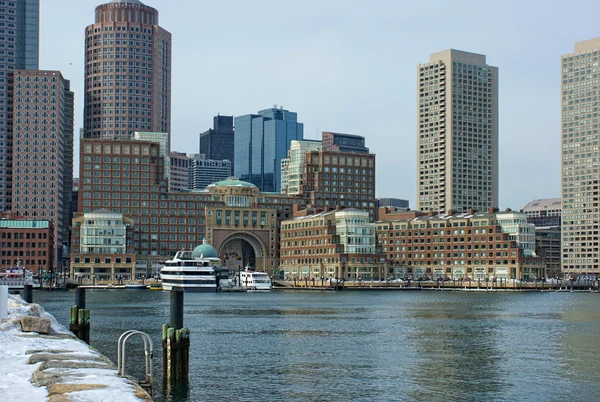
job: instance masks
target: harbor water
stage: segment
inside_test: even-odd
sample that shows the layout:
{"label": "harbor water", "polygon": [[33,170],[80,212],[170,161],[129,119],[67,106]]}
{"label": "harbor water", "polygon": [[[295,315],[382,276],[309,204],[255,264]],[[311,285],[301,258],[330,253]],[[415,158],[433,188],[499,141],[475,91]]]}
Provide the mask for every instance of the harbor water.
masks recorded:
{"label": "harbor water", "polygon": [[[432,291],[410,292],[326,292],[214,293],[185,294],[184,325],[191,329],[190,370],[189,389],[163,391],[160,337],[161,324],[169,322],[169,292],[134,290],[109,290],[87,292],[87,307],[91,312],[91,345],[115,362],[117,339],[121,333],[132,328],[151,334],[154,344],[155,400],[161,401],[429,401],[600,400],[600,295],[596,293],[518,292],[444,292]],[[74,304],[74,292],[40,292],[34,293],[34,301],[40,303],[64,325],[68,325],[69,307]],[[127,372],[143,376],[143,349],[139,341],[128,346]]]}

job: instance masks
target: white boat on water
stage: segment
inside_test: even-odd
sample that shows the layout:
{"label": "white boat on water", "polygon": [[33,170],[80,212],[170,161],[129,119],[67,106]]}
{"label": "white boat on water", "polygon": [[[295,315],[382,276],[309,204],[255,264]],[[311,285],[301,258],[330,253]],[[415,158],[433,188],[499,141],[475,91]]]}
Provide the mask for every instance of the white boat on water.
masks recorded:
{"label": "white boat on water", "polygon": [[215,267],[219,267],[221,263],[216,250],[205,242],[191,251],[181,251],[177,252],[174,258],[165,262],[165,266],[161,269],[160,274],[162,285],[162,289],[167,291],[174,290],[188,292],[217,292],[217,282],[215,272]]}
{"label": "white boat on water", "polygon": [[247,268],[246,269],[237,273],[234,279],[234,287],[239,287],[248,291],[270,291],[272,288],[272,283],[270,278],[267,273],[254,270]]}
{"label": "white boat on water", "polygon": [[8,286],[11,291],[23,290],[25,285],[34,285],[33,272],[21,266],[6,269],[0,272],[0,286]]}

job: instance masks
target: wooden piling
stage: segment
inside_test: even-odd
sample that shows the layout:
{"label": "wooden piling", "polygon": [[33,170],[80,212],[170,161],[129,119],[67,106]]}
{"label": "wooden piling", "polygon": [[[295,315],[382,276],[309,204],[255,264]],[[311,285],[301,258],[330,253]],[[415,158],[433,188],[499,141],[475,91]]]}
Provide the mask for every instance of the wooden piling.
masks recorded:
{"label": "wooden piling", "polygon": [[24,301],[28,303],[33,303],[33,285],[29,284],[25,284],[24,286],[23,297]]}
{"label": "wooden piling", "polygon": [[76,288],[76,305],[72,306],[70,310],[70,322],[69,329],[81,340],[85,342],[89,345],[90,343],[90,312],[86,308],[86,303],[85,288]]}
{"label": "wooden piling", "polygon": [[189,380],[189,363],[190,333],[189,329],[183,327],[183,292],[177,291],[171,291],[170,298],[170,324],[163,324],[162,329],[163,361],[163,377],[165,384],[165,389],[170,389],[173,385],[187,384]]}

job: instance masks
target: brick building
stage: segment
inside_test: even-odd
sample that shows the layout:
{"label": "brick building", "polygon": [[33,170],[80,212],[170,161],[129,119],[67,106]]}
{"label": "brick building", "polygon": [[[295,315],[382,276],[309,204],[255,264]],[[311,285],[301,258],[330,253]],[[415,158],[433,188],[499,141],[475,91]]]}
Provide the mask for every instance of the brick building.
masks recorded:
{"label": "brick building", "polygon": [[0,215],[0,269],[8,268],[21,265],[34,272],[35,275],[51,272],[55,271],[54,258],[55,247],[54,242],[54,225],[49,220],[34,220],[25,218],[21,216],[6,213]]}
{"label": "brick building", "polygon": [[[487,278],[510,279],[526,279],[542,278],[546,276],[544,259],[530,254],[527,237],[519,238],[524,248],[517,247],[517,241],[512,239],[498,222],[498,216],[502,214],[515,215],[513,211],[501,212],[493,209],[485,213],[470,212],[459,214],[437,214],[433,212],[411,219],[387,220],[385,214],[380,214],[380,220],[376,225],[377,229],[378,245],[387,258],[389,275],[404,278],[439,278],[483,280]],[[527,233],[530,228],[523,228]]]}
{"label": "brick building", "polygon": [[380,280],[385,278],[385,255],[376,251],[375,236],[375,225],[369,222],[370,217],[367,211],[352,209],[336,210],[305,216],[301,216],[281,222],[280,267],[284,272],[284,277],[290,280],[294,278],[336,278],[352,280],[360,279],[367,280]]}

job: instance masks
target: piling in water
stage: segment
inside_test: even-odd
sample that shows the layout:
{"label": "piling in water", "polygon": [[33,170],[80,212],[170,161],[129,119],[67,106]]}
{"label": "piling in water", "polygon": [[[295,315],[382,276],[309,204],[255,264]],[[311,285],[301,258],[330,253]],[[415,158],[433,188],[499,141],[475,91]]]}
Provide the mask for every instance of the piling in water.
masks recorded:
{"label": "piling in water", "polygon": [[90,312],[86,308],[86,303],[85,288],[76,288],[76,305],[72,306],[70,310],[70,324],[69,329],[81,340],[85,342],[89,345],[90,343]]}
{"label": "piling in water", "polygon": [[169,389],[175,385],[187,384],[189,380],[189,350],[190,346],[189,329],[183,327],[184,292],[170,291],[170,323],[162,325],[163,365],[163,378],[165,382],[165,389]]}

